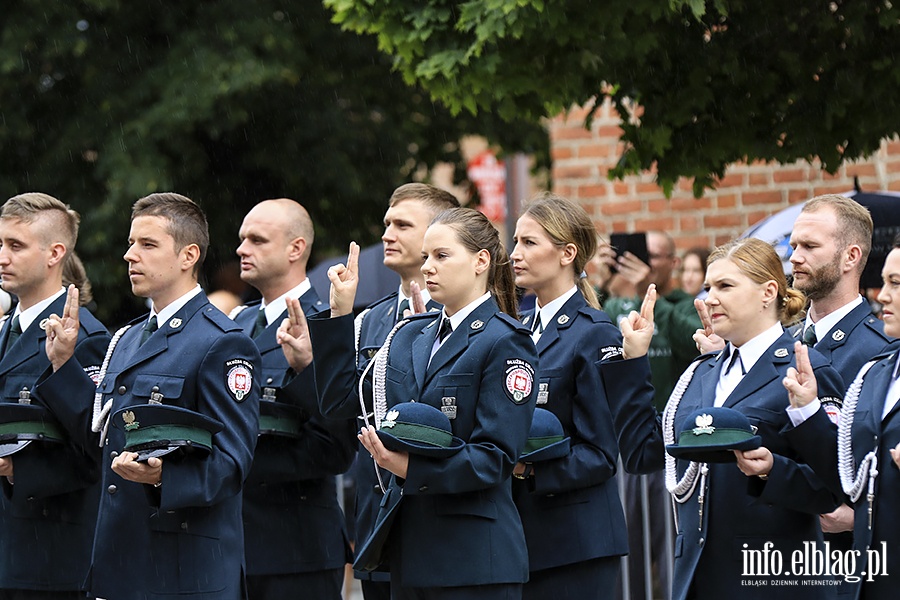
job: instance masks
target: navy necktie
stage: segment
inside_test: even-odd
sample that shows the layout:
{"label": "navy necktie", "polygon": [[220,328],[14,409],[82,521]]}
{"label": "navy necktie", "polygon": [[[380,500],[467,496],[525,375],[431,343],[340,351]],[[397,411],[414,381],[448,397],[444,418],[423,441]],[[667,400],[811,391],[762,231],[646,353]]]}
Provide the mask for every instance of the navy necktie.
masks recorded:
{"label": "navy necktie", "polygon": [[252,338],[255,339],[266,329],[268,325],[265,310],[263,309],[259,309],[251,335]]}
{"label": "navy necktie", "polygon": [[142,333],[140,341],[141,346],[147,341],[154,331],[155,332],[158,328],[158,324],[157,317],[154,315],[148,322],[144,327]]}

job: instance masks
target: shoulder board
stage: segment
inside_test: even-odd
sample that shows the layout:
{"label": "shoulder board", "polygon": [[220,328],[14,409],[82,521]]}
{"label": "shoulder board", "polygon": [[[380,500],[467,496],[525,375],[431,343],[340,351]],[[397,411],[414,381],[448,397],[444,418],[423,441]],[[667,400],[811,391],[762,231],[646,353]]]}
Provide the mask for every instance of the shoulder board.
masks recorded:
{"label": "shoulder board", "polygon": [[872,357],[869,361],[878,362],[888,359],[893,360],[896,355],[896,349],[887,351]]}
{"label": "shoulder board", "polygon": [[207,319],[219,327],[223,332],[242,331],[242,328],[239,326],[227,316],[219,310],[210,304],[200,309],[200,311]]}
{"label": "shoulder board", "polygon": [[261,299],[249,302],[246,304],[240,305],[234,308],[227,314],[228,318],[233,320],[241,313],[245,310],[251,307],[255,307],[261,305]]}
{"label": "shoulder board", "polygon": [[871,330],[876,333],[887,342],[892,342],[894,341],[891,337],[884,333],[883,328],[883,322],[874,316],[869,316],[864,320],[864,324]]}
{"label": "shoulder board", "polygon": [[146,322],[149,318],[149,312],[148,312],[134,319],[127,323],[128,326],[132,326],[142,324]]}
{"label": "shoulder board", "polygon": [[396,299],[398,295],[398,291],[395,291],[390,294],[376,301],[369,305],[368,309],[370,310],[386,302],[391,301]]}
{"label": "shoulder board", "polygon": [[413,320],[417,320],[434,319],[440,316],[441,312],[437,311],[432,312],[427,310],[426,312],[414,314],[403,318],[402,320],[412,321]]}
{"label": "shoulder board", "polygon": [[585,306],[580,309],[579,312],[587,316],[595,323],[600,323],[607,322],[612,324],[612,320],[607,313],[589,306]]}
{"label": "shoulder board", "polygon": [[106,327],[87,309],[82,306],[79,310],[79,323],[81,328],[89,335],[104,332],[108,333]]}
{"label": "shoulder board", "polygon": [[502,312],[497,312],[496,317],[502,322],[504,322],[511,326],[514,329],[520,329],[526,331],[531,331],[522,322],[512,317],[507,314]]}
{"label": "shoulder board", "polygon": [[722,350],[713,351],[699,355],[692,360],[692,362],[705,362],[711,359],[715,361],[722,352]]}

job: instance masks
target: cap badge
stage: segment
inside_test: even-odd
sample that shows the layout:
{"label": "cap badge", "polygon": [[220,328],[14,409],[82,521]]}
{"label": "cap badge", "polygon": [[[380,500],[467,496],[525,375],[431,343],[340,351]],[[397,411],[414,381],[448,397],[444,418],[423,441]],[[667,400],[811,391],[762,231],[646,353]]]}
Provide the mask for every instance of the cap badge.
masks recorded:
{"label": "cap badge", "polygon": [[775,350],[774,355],[775,357],[779,358],[783,358],[788,356],[789,352],[786,348],[780,348]]}
{"label": "cap badge", "polygon": [[391,410],[386,414],[384,419],[382,423],[382,428],[393,428],[396,424],[396,420],[399,416],[399,412],[396,410]]}
{"label": "cap badge", "polygon": [[706,413],[696,416],[695,423],[696,427],[692,431],[694,435],[713,434],[716,428],[712,426],[713,420],[712,416]]}
{"label": "cap badge", "polygon": [[122,415],[123,421],[125,425],[125,430],[128,431],[134,430],[139,428],[139,422],[135,420],[135,416],[133,412],[129,410],[130,411],[125,411]]}

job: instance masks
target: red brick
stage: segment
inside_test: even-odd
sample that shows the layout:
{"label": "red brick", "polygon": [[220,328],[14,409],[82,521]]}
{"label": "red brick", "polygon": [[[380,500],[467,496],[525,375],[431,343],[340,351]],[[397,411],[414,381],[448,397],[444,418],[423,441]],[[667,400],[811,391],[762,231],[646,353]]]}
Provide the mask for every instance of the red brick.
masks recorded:
{"label": "red brick", "polygon": [[674,219],[671,217],[660,217],[654,218],[635,219],[635,231],[650,231],[650,230],[671,232],[674,228]]}
{"label": "red brick", "polygon": [[644,194],[649,193],[662,195],[662,190],[656,183],[652,182],[638,182],[635,186],[635,192],[638,194]]}
{"label": "red brick", "polygon": [[771,173],[749,173],[748,176],[748,186],[753,187],[751,186],[768,185],[771,181]]}
{"label": "red brick", "polygon": [[577,197],[580,199],[599,198],[603,198],[607,196],[607,191],[608,189],[606,184],[586,184],[577,186]]}
{"label": "red brick", "polygon": [[741,187],[745,185],[746,173],[726,173],[726,175],[721,179],[716,182],[716,188],[719,189],[734,187]]}
{"label": "red brick", "polygon": [[842,182],[828,185],[818,185],[813,188],[813,196],[817,196],[827,194],[840,194],[845,193],[854,187],[852,183]]}
{"label": "red brick", "polygon": [[759,222],[778,211],[755,211],[747,214],[747,227],[751,226]]}
{"label": "red brick", "polygon": [[638,200],[626,200],[624,201],[604,203],[601,208],[601,213],[608,216],[628,214],[629,215],[638,214],[642,212],[642,202]]}
{"label": "red brick", "polygon": [[630,195],[631,191],[631,188],[628,182],[619,180],[614,180],[613,185],[613,193],[619,196]]}
{"label": "red brick", "polygon": [[793,182],[802,182],[807,180],[808,176],[806,169],[795,168],[795,169],[776,170],[772,173],[775,184]]}
{"label": "red brick", "polygon": [[900,160],[890,160],[885,163],[885,171],[888,173],[896,173],[900,172]]}
{"label": "red brick", "polygon": [[623,131],[620,127],[616,126],[606,125],[602,125],[594,129],[597,135],[601,138],[613,138],[617,140],[621,137]]}
{"label": "red brick", "polygon": [[700,198],[695,198],[692,196],[675,196],[670,202],[671,210],[675,212],[692,211],[710,209],[712,206],[712,200],[708,195]]}
{"label": "red brick", "polygon": [[679,230],[683,232],[699,232],[701,229],[701,220],[699,216],[685,216],[681,215],[679,218]]}
{"label": "red brick", "polygon": [[553,168],[553,175],[554,179],[583,179],[591,177],[591,167],[587,165],[564,165]]}
{"label": "red brick", "polygon": [[737,205],[737,194],[720,194],[716,199],[716,207],[721,210],[722,209],[734,209]]}
{"label": "red brick", "polygon": [[727,213],[723,214],[704,215],[703,219],[704,227],[710,228],[721,227],[739,227],[743,224],[741,215],[737,213]]}
{"label": "red brick", "polygon": [[575,152],[571,146],[565,146],[556,144],[552,146],[551,151],[551,157],[553,161],[563,160],[566,159],[575,157]]}
{"label": "red brick", "polygon": [[647,206],[647,211],[651,213],[656,214],[668,212],[672,212],[670,202],[664,198],[660,199],[652,199],[648,201]]}
{"label": "red brick", "polygon": [[579,146],[576,154],[580,158],[604,158],[615,155],[615,146],[610,144],[598,143],[592,143]]}
{"label": "red brick", "polygon": [[856,177],[862,178],[873,177],[877,177],[878,174],[875,165],[871,163],[860,163],[862,164],[848,165],[846,171],[847,177],[851,178]]}
{"label": "red brick", "polygon": [[551,141],[562,140],[585,140],[592,139],[593,135],[590,131],[585,129],[582,124],[578,123],[579,124],[569,124],[556,128],[551,128]]}
{"label": "red brick", "polygon": [[806,187],[801,189],[794,189],[788,190],[788,204],[794,204],[800,202],[806,201],[812,197]]}
{"label": "red brick", "polygon": [[782,202],[782,191],[767,191],[765,192],[747,192],[742,194],[741,199],[744,207],[756,204],[765,204],[778,203]]}

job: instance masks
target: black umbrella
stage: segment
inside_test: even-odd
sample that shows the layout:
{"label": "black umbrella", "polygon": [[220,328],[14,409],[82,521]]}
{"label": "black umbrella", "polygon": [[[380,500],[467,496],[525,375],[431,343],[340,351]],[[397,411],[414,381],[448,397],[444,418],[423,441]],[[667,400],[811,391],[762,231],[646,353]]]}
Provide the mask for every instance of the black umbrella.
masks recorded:
{"label": "black umbrella", "polygon": [[[383,244],[378,244],[362,249],[359,256],[359,275],[360,279],[354,305],[354,310],[359,311],[387,295],[398,290],[400,283],[399,275],[383,265]],[[308,271],[308,276],[314,289],[326,302],[329,296],[330,284],[327,274],[328,269],[335,264],[341,264],[346,262],[346,255],[322,259],[312,270]]]}

